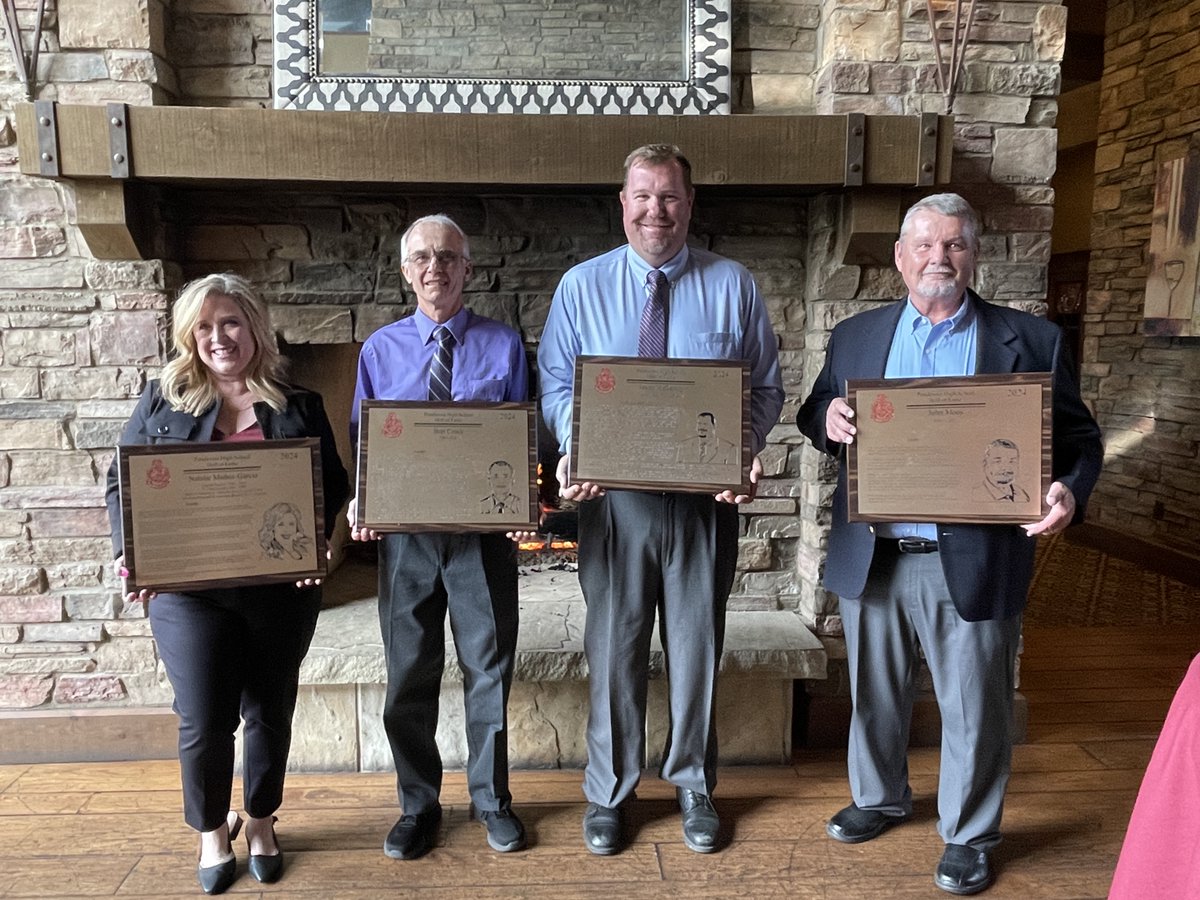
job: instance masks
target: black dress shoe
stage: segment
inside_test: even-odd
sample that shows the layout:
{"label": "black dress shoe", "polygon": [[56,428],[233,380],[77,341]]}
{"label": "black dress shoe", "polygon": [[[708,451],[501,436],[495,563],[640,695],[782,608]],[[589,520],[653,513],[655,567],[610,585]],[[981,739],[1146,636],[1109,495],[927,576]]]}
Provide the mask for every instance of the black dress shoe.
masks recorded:
{"label": "black dress shoe", "polygon": [[203,891],[208,895],[220,894],[226,891],[236,878],[236,858],[233,854],[232,842],[237,836],[242,824],[242,818],[231,811],[227,817],[228,833],[226,846],[229,858],[222,862],[212,866],[197,866],[197,879]]}
{"label": "black dress shoe", "polygon": [[829,837],[844,843],[855,844],[872,840],[889,828],[906,820],[910,816],[902,815],[891,815],[877,811],[861,809],[853,803],[833,816],[825,828]]}
{"label": "black dress shoe", "polygon": [[442,810],[440,805],[415,815],[402,815],[389,832],[384,843],[384,853],[391,858],[409,860],[423,856],[433,847],[442,816]]}
{"label": "black dress shoe", "polygon": [[967,845],[947,844],[942,857],[935,870],[935,885],[941,889],[955,895],[971,895],[981,892],[990,886],[994,879],[990,866],[988,852]]}
{"label": "black dress shoe", "polygon": [[583,819],[583,830],[586,848],[591,852],[598,855],[613,855],[621,849],[622,829],[622,815],[619,808],[605,807],[595,803],[588,803]]}
{"label": "black dress shoe", "polygon": [[[252,877],[261,883],[274,883],[281,877],[283,869],[283,855],[274,834],[274,824],[278,819],[272,815],[271,820],[272,837],[277,852],[273,854],[259,854],[249,853],[248,864],[248,870]],[[249,826],[247,829],[247,846],[249,851],[250,843]]]}
{"label": "black dress shoe", "polygon": [[248,870],[252,877],[261,883],[274,883],[281,877],[283,869],[283,855],[281,851],[273,855],[260,855],[250,854],[248,862]]}
{"label": "black dress shoe", "polygon": [[231,858],[223,862],[210,867],[197,866],[197,876],[199,884],[206,894],[220,894],[226,891],[235,879],[236,869],[236,858]]}
{"label": "black dress shoe", "polygon": [[718,849],[719,819],[710,799],[707,795],[677,787],[677,798],[682,814],[682,829],[684,841],[688,848],[699,853],[710,853]]}

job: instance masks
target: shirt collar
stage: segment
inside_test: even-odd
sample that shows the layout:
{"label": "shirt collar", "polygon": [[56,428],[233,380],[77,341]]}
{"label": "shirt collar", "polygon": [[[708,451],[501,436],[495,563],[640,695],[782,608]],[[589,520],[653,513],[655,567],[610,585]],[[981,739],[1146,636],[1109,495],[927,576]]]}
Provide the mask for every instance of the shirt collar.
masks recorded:
{"label": "shirt collar", "polygon": [[[457,345],[461,345],[467,328],[470,312],[465,305],[444,324],[453,336]],[[435,322],[421,310],[417,308],[413,316],[422,344],[428,344],[432,338],[432,334],[439,324]]]}
{"label": "shirt collar", "polygon": [[[686,269],[689,259],[689,248],[686,243],[675,256],[657,268],[665,274],[669,282],[674,284]],[[644,283],[649,272],[655,268],[634,251],[632,247],[627,244],[626,251],[627,263],[640,282]]]}
{"label": "shirt collar", "polygon": [[[964,292],[963,299],[955,313],[947,319],[943,321],[949,324],[944,329],[947,333],[961,330],[970,325],[973,320],[974,314],[970,296]],[[929,320],[915,308],[910,296],[906,300],[904,308],[901,314],[900,325],[905,329],[903,333],[910,333],[923,325],[929,325]]]}

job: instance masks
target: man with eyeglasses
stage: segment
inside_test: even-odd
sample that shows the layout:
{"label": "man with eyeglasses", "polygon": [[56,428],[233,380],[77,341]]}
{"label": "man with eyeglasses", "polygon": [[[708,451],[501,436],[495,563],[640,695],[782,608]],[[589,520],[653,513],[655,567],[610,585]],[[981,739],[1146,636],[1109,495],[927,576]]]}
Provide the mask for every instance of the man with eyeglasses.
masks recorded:
{"label": "man with eyeglasses", "polygon": [[[610,856],[623,848],[623,809],[638,784],[644,756],[649,644],[657,611],[666,664],[670,719],[660,776],[676,787],[685,845],[697,853],[720,849],[719,818],[711,800],[717,777],[716,688],[724,634],[726,604],[734,581],[738,543],[738,504],[752,498],[725,491],[718,495],[610,490],[593,483],[569,483],[566,455],[557,469],[563,497],[582,501],[579,513],[579,578],[586,602],[585,651],[589,667],[590,706],[584,791],[588,802],[583,821],[584,843],[591,853]],[[750,364],[753,449],[758,454],[784,403],[776,339],[753,277],[742,265],[686,243],[694,196],[690,164],[676,146],[657,144],[640,147],[627,157],[620,199],[628,244],[571,268],[557,288],[539,349],[543,413],[565,455],[570,445],[574,364],[578,354],[745,360]],[[749,474],[756,483],[762,467],[755,455]]]}
{"label": "man with eyeglasses", "polygon": [[[508,778],[506,707],[513,673],[518,626],[516,544],[501,533],[379,533],[355,525],[356,501],[352,501],[349,515],[353,540],[379,540],[379,615],[388,675],[383,721],[395,764],[402,815],[383,842],[386,856],[414,860],[434,847],[441,819],[442,763],[436,741],[438,702],[444,663],[444,619],[449,611],[463,681],[468,753],[467,777],[474,816],[486,826],[489,845],[500,853],[522,849],[527,841],[523,825],[511,808]],[[521,336],[508,326],[474,313],[463,305],[463,287],[471,272],[469,244],[463,229],[443,214],[414,220],[401,238],[402,273],[418,300],[415,314],[375,331],[362,347],[351,419],[351,439],[357,444],[359,406],[362,399],[426,401],[527,401],[528,369]]]}

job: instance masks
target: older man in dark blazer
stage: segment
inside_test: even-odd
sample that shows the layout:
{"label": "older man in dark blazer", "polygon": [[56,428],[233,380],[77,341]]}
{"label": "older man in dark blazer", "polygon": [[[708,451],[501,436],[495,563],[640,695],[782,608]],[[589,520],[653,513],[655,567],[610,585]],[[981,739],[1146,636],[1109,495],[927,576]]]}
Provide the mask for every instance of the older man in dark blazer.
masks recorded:
{"label": "older man in dark blazer", "polygon": [[[906,756],[919,648],[930,667],[943,724],[938,800],[939,831],[947,846],[934,874],[937,886],[953,894],[975,894],[994,881],[988,853],[1000,840],[1000,822],[1011,761],[1012,703],[1021,618],[1033,569],[1035,535],[1057,533],[1083,517],[1084,506],[1100,472],[1102,449],[1099,428],[1081,399],[1060,329],[1042,318],[984,301],[966,287],[973,276],[979,247],[979,220],[973,209],[957,194],[938,194],[918,202],[906,213],[894,257],[909,292],[904,300],[851,317],[833,329],[824,366],[796,420],[817,449],[840,459],[824,584],[840,598],[854,706],[847,754],[853,803],[830,819],[827,834],[846,843],[866,842],[913,814]],[[1045,496],[1046,517],[1028,525],[848,522],[845,447],[855,439],[854,413],[844,399],[847,380],[1017,372],[1053,372],[1053,481]]]}

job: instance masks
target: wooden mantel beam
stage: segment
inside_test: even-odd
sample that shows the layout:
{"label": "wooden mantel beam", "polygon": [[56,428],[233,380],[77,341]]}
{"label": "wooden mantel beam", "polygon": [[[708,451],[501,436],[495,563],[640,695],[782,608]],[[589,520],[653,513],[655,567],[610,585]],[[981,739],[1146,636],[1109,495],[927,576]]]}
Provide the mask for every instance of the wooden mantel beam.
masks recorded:
{"label": "wooden mantel beam", "polygon": [[[951,116],[595,116],[337,112],[165,106],[128,108],[129,178],[179,184],[202,183],[288,182],[321,185],[387,184],[523,186],[610,185],[619,181],[622,161],[631,148],[650,142],[671,142],[682,147],[692,162],[697,185],[799,188],[935,185],[949,181],[952,150]],[[58,147],[58,178],[113,179],[108,116],[104,106],[54,105]],[[16,116],[22,172],[39,175],[38,125],[32,104],[20,104]]]}
{"label": "wooden mantel beam", "polygon": [[847,262],[876,255],[890,238],[890,217],[901,188],[946,183],[950,177],[953,120],[945,116],[595,116],[381,113],[178,107],[106,107],[43,103],[18,105],[16,114],[21,172],[74,182],[77,225],[97,258],[139,258],[152,252],[142,204],[130,200],[138,184],[230,186],[273,183],[327,189],[373,185],[459,187],[509,191],[610,186],[620,182],[622,161],[631,148],[650,142],[676,143],[689,155],[696,184],[789,192],[847,188],[847,206],[842,236]]}

